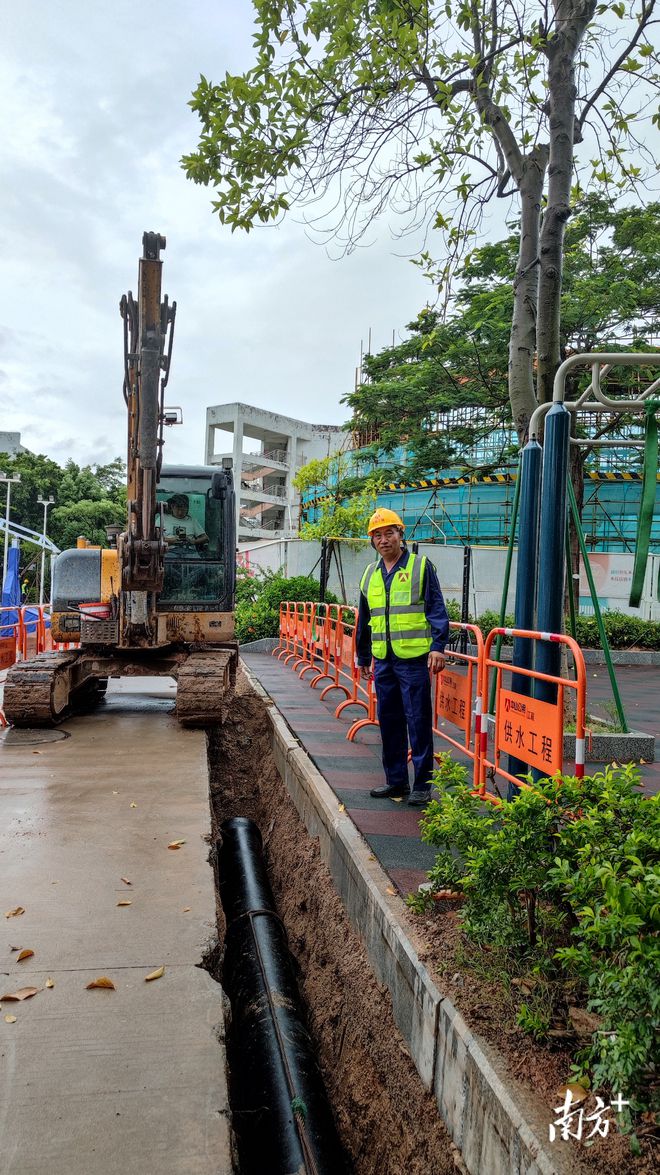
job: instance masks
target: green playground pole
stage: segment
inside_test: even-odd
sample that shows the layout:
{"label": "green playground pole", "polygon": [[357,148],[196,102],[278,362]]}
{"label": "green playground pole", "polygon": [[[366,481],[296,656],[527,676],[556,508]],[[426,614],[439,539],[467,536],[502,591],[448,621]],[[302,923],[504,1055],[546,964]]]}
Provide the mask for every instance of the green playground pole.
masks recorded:
{"label": "green playground pole", "polygon": [[619,720],[623,733],[629,733],[629,728],[625,715],[613,665],[607,636],[603,622],[587,551],[576,499],[570,479],[568,477],[567,482],[569,500],[580,547],[581,555],[589,585],[598,630],[605,657],[613,695]]}
{"label": "green playground pole", "polygon": [[[569,522],[567,517],[566,526],[566,559],[570,629],[572,638],[577,641],[577,630],[574,587],[571,560],[571,550],[570,541]],[[573,669],[574,676],[577,680],[577,668],[574,664]]]}

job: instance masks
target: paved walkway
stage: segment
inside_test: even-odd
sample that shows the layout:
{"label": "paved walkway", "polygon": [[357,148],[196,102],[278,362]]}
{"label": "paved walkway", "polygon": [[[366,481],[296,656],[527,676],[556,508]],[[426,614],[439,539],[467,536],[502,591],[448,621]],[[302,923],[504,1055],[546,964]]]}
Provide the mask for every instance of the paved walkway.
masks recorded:
{"label": "paved walkway", "polygon": [[[421,842],[419,835],[420,810],[395,801],[372,799],[369,790],[384,783],[378,728],[364,728],[354,743],[348,742],[345,736],[351,722],[364,714],[363,710],[348,707],[337,720],[333,712],[343,695],[335,690],[322,702],[320,698],[322,683],[313,691],[309,685],[309,674],[301,680],[294,671],[269,654],[242,650],[241,656],[280,710],[292,730],[347,810],[379,861],[403,894],[411,892],[423,881],[435,858],[435,849]],[[645,730],[658,730],[658,699],[660,695],[660,667],[623,667],[618,669],[618,678],[631,724]],[[598,711],[597,703],[611,698],[606,670],[595,667],[591,672],[588,689],[591,709]],[[646,785],[653,791],[660,790],[660,766],[657,762],[642,769]]]}
{"label": "paved walkway", "polygon": [[[0,1002],[0,1174],[17,1175],[227,1175],[231,1172],[221,989],[199,965],[216,932],[214,878],[208,862],[209,804],[204,732],[182,730],[173,716],[174,685],[166,680],[139,679],[111,683],[105,703],[93,714],[72,720],[56,731],[8,731],[0,739],[0,996],[31,986],[39,992],[22,1002]],[[117,990],[85,989],[99,975],[111,977]],[[19,963],[15,947],[32,949],[34,955]],[[163,965],[164,976],[148,983],[144,977]],[[3,916],[17,906],[25,909],[18,917]],[[173,840],[185,841],[178,850],[167,850]]]}

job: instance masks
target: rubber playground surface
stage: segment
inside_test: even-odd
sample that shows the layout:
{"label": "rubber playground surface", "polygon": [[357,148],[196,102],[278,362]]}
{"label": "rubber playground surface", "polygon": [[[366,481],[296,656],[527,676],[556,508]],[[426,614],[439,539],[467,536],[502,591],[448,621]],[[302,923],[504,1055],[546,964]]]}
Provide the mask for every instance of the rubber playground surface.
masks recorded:
{"label": "rubber playground surface", "polygon": [[[335,690],[322,702],[320,696],[322,687],[312,690],[307,680],[269,654],[241,650],[242,659],[273,700],[291,729],[348,812],[383,867],[403,895],[416,889],[434,862],[435,850],[421,841],[419,834],[420,809],[408,807],[405,801],[378,800],[369,796],[370,789],[383,784],[379,731],[374,727],[361,730],[352,744],[346,738],[346,732],[352,721],[364,713],[356,708],[347,708],[338,720],[333,713],[342,695]],[[643,782],[648,792],[660,792],[660,748],[657,741],[660,730],[660,666],[617,666],[617,678],[630,728],[656,734],[656,762],[639,767]],[[589,714],[607,716],[603,706],[612,700],[606,667],[588,666],[587,704]],[[587,774],[601,770],[603,765],[587,764]],[[439,739],[436,747],[444,749]]]}

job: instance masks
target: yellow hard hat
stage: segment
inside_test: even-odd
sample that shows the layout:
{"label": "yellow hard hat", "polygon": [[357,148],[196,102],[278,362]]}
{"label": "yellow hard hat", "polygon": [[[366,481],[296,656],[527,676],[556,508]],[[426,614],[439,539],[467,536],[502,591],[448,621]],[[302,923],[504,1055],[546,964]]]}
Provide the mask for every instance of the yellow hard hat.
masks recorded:
{"label": "yellow hard hat", "polygon": [[368,526],[368,535],[371,535],[373,531],[379,528],[387,526],[398,526],[405,529],[405,524],[396,512],[390,509],[384,508],[379,508],[374,512],[369,521]]}

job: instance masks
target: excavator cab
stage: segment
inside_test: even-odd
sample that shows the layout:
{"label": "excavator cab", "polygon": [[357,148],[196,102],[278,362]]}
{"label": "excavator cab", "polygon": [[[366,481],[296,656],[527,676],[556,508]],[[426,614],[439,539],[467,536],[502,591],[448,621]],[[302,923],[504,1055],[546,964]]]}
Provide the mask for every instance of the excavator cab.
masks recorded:
{"label": "excavator cab", "polygon": [[200,612],[233,611],[235,568],[234,507],[233,483],[230,469],[218,470],[214,467],[163,466],[157,489],[158,525],[167,545],[164,561],[163,587],[158,600],[157,611],[161,613],[191,610]]}

